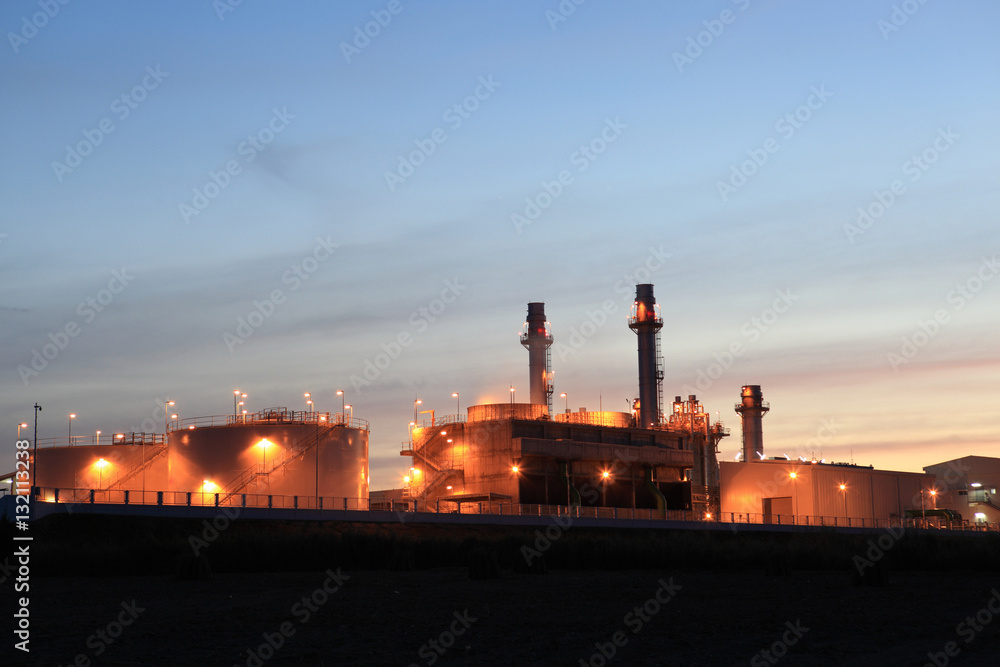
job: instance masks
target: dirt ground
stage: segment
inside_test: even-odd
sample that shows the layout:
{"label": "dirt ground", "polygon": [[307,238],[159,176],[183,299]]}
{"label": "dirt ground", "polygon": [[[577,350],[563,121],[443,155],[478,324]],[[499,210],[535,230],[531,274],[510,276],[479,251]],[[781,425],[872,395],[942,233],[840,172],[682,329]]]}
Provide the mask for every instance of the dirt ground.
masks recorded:
{"label": "dirt ground", "polygon": [[[501,580],[471,581],[465,567],[407,572],[359,571],[214,575],[209,581],[176,581],[173,577],[43,578],[31,582],[32,652],[13,655],[5,664],[44,665],[247,665],[595,665],[612,664],[631,665],[834,665],[869,666],[932,664],[927,653],[936,654],[937,665],[1000,665],[1000,619],[987,610],[973,626],[959,624],[985,609],[1000,584],[994,574],[893,573],[890,587],[853,588],[847,573],[799,572],[770,578],[760,573],[680,571],[554,572],[536,575],[505,574]],[[944,653],[952,641],[953,658]]]}

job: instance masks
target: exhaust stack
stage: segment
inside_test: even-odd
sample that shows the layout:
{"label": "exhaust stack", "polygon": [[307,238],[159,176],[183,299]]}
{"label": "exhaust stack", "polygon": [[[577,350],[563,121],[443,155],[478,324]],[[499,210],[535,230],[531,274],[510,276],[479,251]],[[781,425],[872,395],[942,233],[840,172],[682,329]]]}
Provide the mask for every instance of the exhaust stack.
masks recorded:
{"label": "exhaust stack", "polygon": [[769,410],[769,404],[762,399],[762,393],[759,385],[744,385],[741,390],[742,402],[735,404],[735,411],[741,415],[742,422],[743,442],[742,458],[743,462],[758,461],[763,455],[762,418]]}
{"label": "exhaust stack", "polygon": [[661,420],[660,406],[662,402],[661,387],[663,373],[659,347],[659,332],[663,325],[663,320],[658,315],[652,284],[638,284],[636,288],[636,298],[630,313],[629,326],[638,336],[639,404],[639,428],[649,428],[659,425]]}
{"label": "exhaust stack", "polygon": [[528,304],[528,314],[520,338],[520,343],[529,351],[529,370],[530,400],[531,404],[547,405],[550,415],[552,412],[551,399],[554,389],[552,382],[551,359],[550,348],[553,342],[544,313],[544,303],[534,302]]}

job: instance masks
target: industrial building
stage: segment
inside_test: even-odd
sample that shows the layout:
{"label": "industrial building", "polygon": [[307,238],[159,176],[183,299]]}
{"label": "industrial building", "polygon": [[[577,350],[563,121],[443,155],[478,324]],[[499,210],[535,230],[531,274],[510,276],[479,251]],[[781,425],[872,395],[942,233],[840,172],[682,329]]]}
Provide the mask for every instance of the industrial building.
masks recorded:
{"label": "industrial building", "polygon": [[332,506],[368,507],[368,427],[367,421],[340,414],[290,410],[278,407],[257,412],[168,421],[165,434],[123,433],[91,437],[83,445],[60,439],[41,441],[32,461],[33,486],[41,488],[42,500],[65,502],[95,502],[185,505],[214,504],[270,506],[276,497],[302,507]]}
{"label": "industrial building", "polygon": [[924,467],[925,472],[935,476],[937,480],[937,502],[939,507],[947,509],[961,515],[964,520],[980,525],[1000,523],[1000,496],[996,495],[1000,487],[1000,458],[977,456],[968,456]]}
{"label": "industrial building", "polygon": [[638,337],[638,395],[631,412],[587,411],[552,413],[551,348],[553,340],[542,303],[528,303],[528,315],[519,340],[529,352],[530,402],[470,406],[465,414],[411,423],[411,436],[400,452],[413,460],[402,496],[417,506],[453,510],[467,503],[493,502],[535,505],[582,505],[600,507],[656,509],[663,516],[668,509],[700,513],[717,511],[719,492],[717,444],[729,431],[719,422],[713,423],[694,395],[683,401],[677,396],[668,415],[661,410],[663,373],[658,334],[663,325],[650,284],[638,285],[628,324]]}

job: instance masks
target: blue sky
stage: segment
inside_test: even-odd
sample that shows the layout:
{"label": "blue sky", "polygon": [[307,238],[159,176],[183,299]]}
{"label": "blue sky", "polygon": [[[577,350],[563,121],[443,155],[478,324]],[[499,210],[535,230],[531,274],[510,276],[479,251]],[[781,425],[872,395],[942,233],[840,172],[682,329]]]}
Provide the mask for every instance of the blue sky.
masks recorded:
{"label": "blue sky", "polygon": [[[664,317],[665,395],[695,393],[734,430],[721,452],[730,459],[740,446],[734,406],[742,383],[760,384],[773,409],[764,422],[768,453],[811,454],[907,471],[966,454],[997,455],[997,222],[998,6],[988,2],[585,2],[564,18],[552,2],[245,2],[220,15],[212,2],[70,3],[44,19],[38,2],[5,2],[1,8],[2,142],[0,415],[11,462],[16,425],[42,403],[39,437],[64,436],[70,411],[76,434],[138,429],[170,397],[183,417],[228,413],[234,387],[247,391],[250,409],[279,405],[301,408],[305,390],[317,395],[320,410],[339,409],[338,388],[371,425],[372,487],[393,486],[408,460],[398,455],[417,395],[439,414],[454,412],[453,391],[463,404],[506,399],[510,383],[527,399],[527,355],[516,340],[529,301],[544,301],[558,346],[553,356],[556,392],[568,392],[571,407],[622,409],[637,392],[635,340],[625,323],[634,281],[653,282]],[[24,372],[53,336],[74,324],[80,328],[37,374]],[[401,334],[408,343],[369,385],[357,380]],[[239,344],[230,339],[256,306],[271,313]],[[345,50],[366,26],[372,37]],[[873,215],[860,227],[859,208]]]}

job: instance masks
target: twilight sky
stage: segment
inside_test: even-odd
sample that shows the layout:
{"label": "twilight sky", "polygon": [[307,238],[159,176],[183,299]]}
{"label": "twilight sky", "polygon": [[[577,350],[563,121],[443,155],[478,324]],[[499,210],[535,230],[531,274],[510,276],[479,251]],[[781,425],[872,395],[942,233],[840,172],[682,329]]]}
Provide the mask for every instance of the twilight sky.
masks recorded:
{"label": "twilight sky", "polygon": [[567,392],[570,406],[622,410],[637,391],[636,340],[625,324],[636,282],[652,282],[662,308],[666,398],[694,392],[733,429],[719,456],[731,460],[741,444],[735,405],[741,384],[760,384],[772,409],[763,426],[767,454],[811,455],[907,471],[967,454],[998,455],[998,165],[1000,89],[1000,6],[992,2],[718,0],[710,2],[320,2],[117,2],[53,4],[13,0],[0,5],[0,75],[3,82],[0,235],[0,425],[7,471],[13,469],[15,427],[40,403],[39,437],[65,436],[71,411],[74,434],[136,430],[162,420],[163,399],[175,400],[181,418],[229,413],[235,387],[247,392],[250,410],[282,405],[301,410],[308,390],[323,410],[339,410],[338,388],[371,425],[371,488],[393,486],[410,460],[398,455],[417,396],[440,416],[473,403],[528,399],[527,354],[516,339],[529,301],[544,301],[552,329],[556,393]]}

